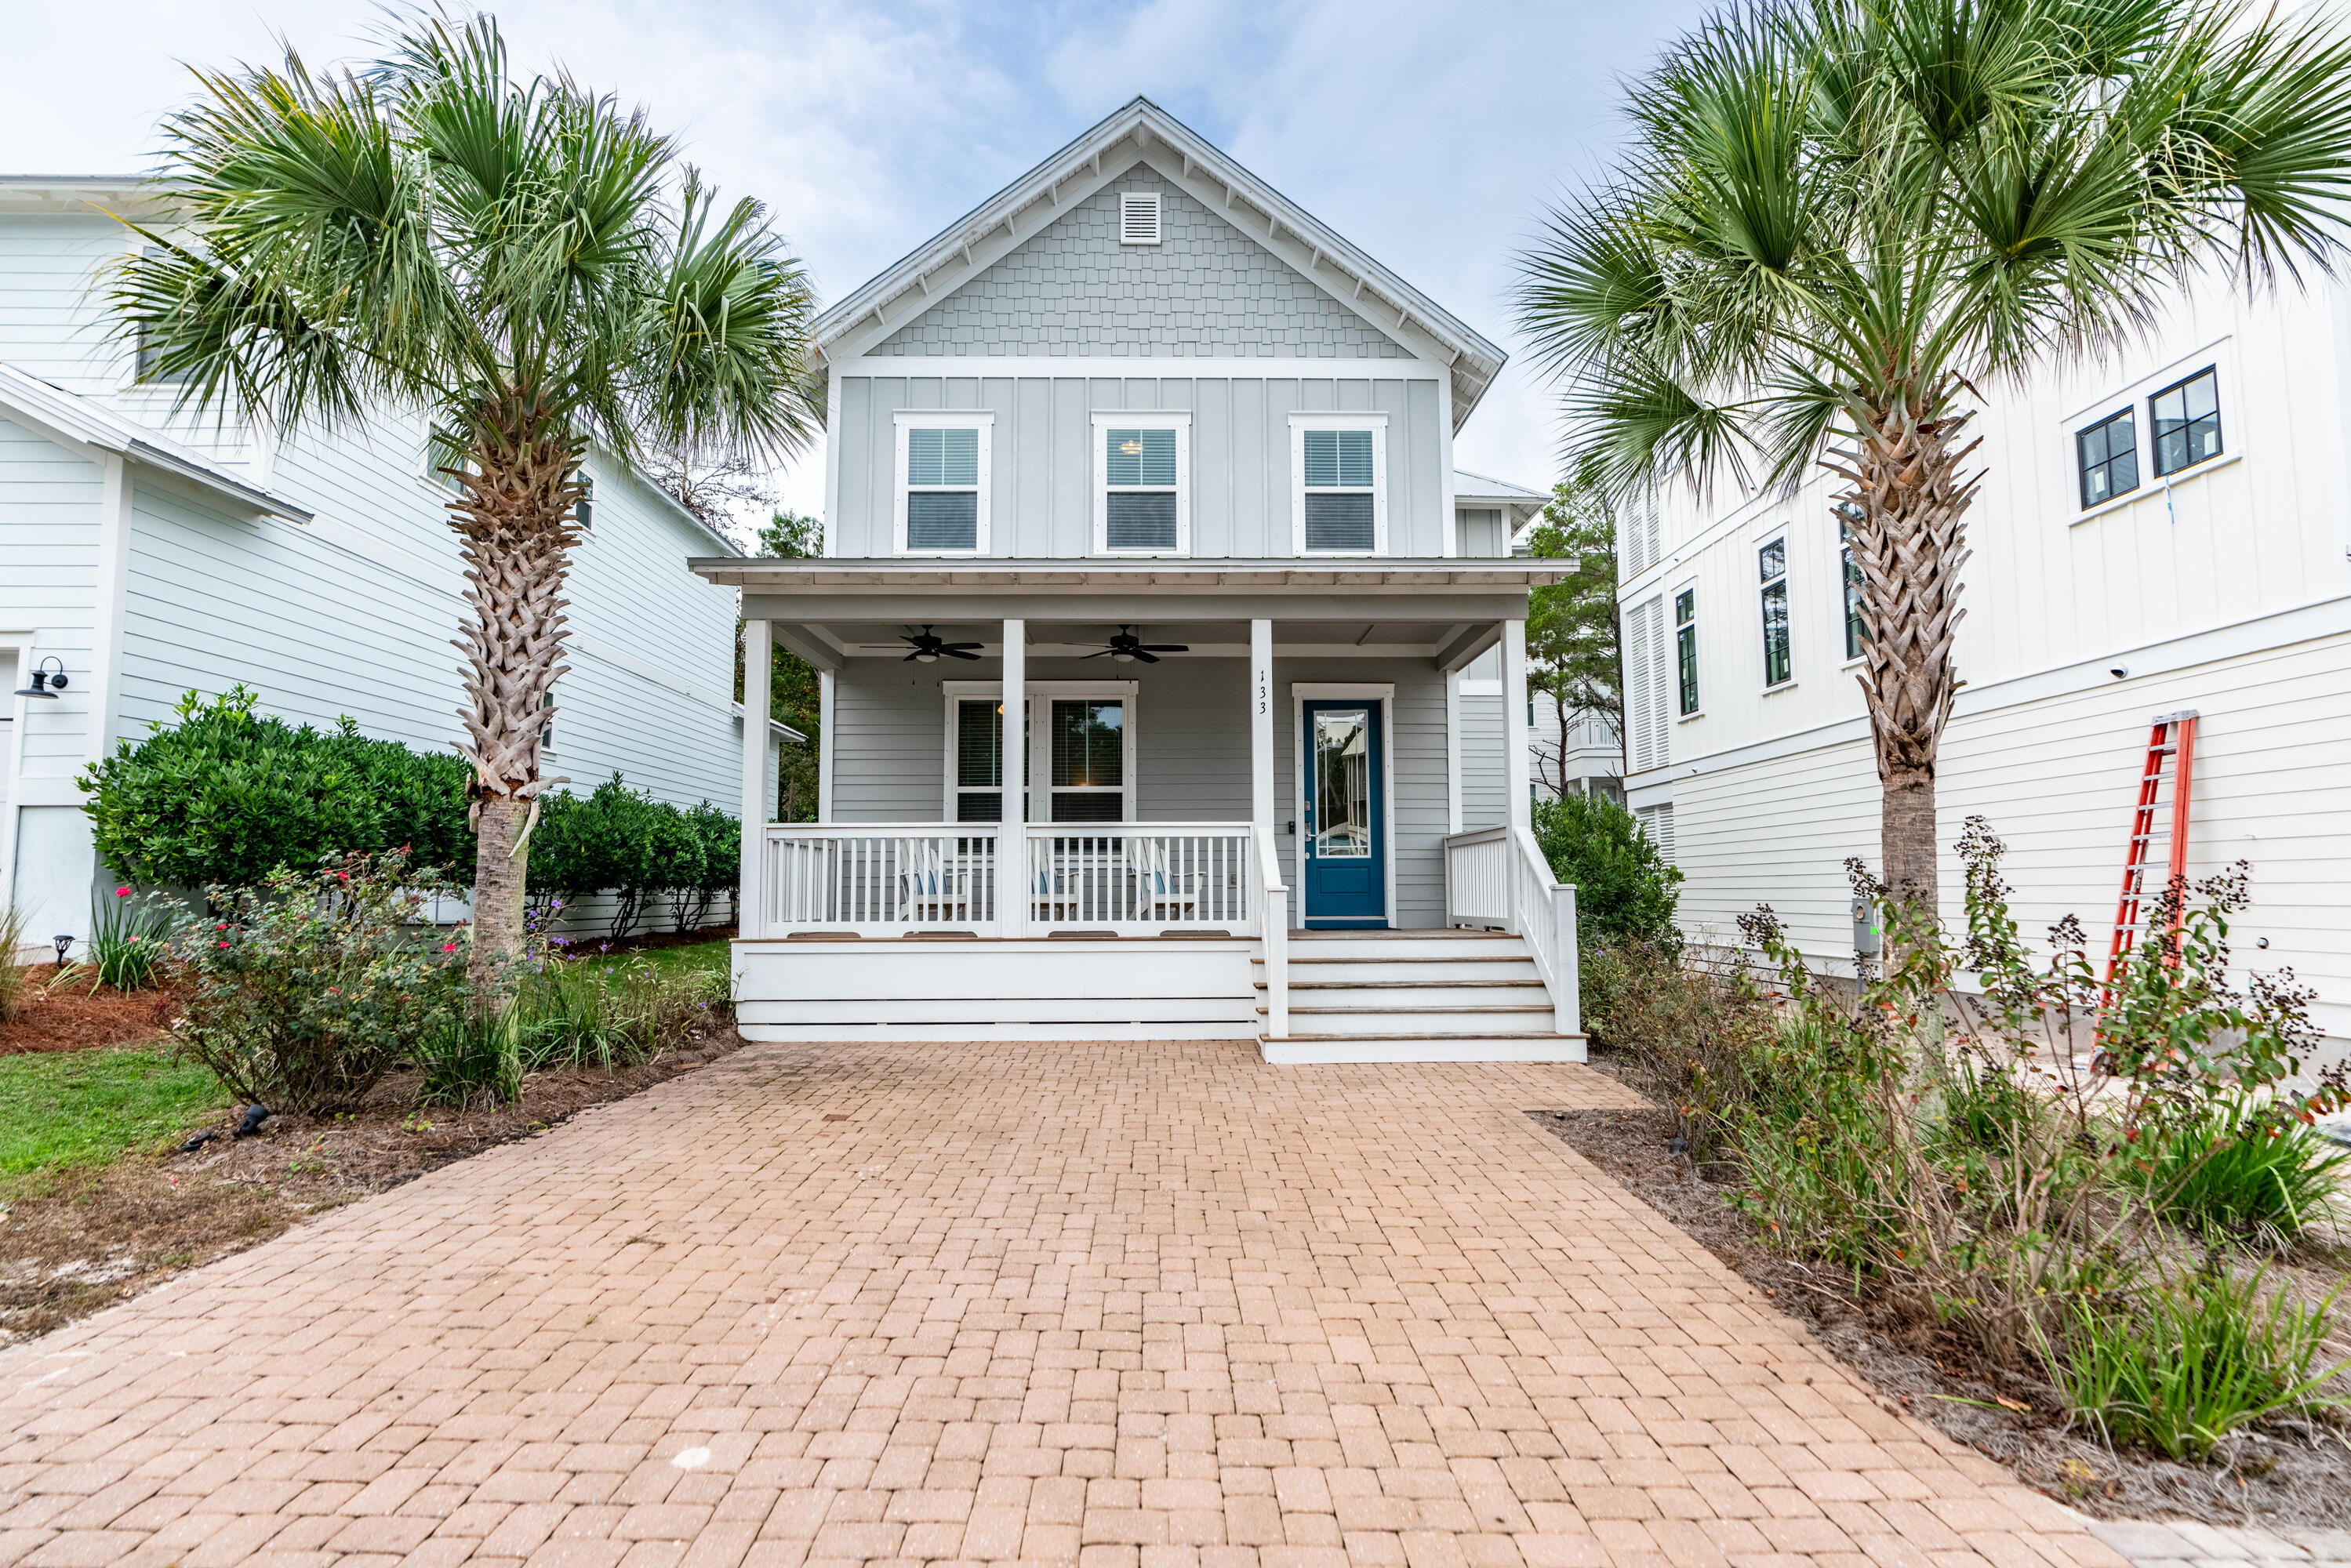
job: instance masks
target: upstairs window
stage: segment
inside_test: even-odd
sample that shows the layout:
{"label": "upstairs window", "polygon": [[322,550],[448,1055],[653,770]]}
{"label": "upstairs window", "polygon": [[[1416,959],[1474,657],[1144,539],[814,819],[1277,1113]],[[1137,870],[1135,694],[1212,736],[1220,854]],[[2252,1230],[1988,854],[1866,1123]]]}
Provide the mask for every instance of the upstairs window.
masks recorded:
{"label": "upstairs window", "polygon": [[2220,455],[2223,450],[2218,402],[2216,368],[2210,367],[2154,394],[2149,400],[2157,475],[2166,476]]}
{"label": "upstairs window", "polygon": [[578,527],[583,530],[591,530],[593,526],[594,497],[594,481],[592,476],[583,473],[579,476],[580,493],[574,508],[574,519]]}
{"label": "upstairs window", "polygon": [[988,548],[988,490],[991,420],[985,413],[901,413],[897,414],[897,498],[894,544],[901,554],[981,554]]}
{"label": "upstairs window", "polygon": [[1849,524],[1840,521],[1842,587],[1844,613],[1844,643],[1846,660],[1860,658],[1867,638],[1863,595],[1863,575],[1855,559],[1851,545],[1851,533]]}
{"label": "upstairs window", "polygon": [[1766,688],[1787,683],[1792,677],[1792,654],[1785,538],[1764,544],[1759,551],[1765,684]]}
{"label": "upstairs window", "polygon": [[1179,554],[1188,549],[1189,415],[1096,413],[1094,420],[1096,437],[1095,549],[1100,554]]}
{"label": "upstairs window", "polygon": [[1374,555],[1386,553],[1384,448],[1385,421],[1360,415],[1292,415],[1293,458],[1298,476],[1294,505],[1294,547],[1300,554]]}
{"label": "upstairs window", "polygon": [[1162,203],[1160,192],[1126,192],[1120,194],[1120,243],[1130,246],[1156,246],[1162,244]]}
{"label": "upstairs window", "polygon": [[[137,328],[134,345],[134,383],[144,385],[181,385],[190,380],[192,372],[184,368],[166,372],[159,369],[162,353],[152,330],[143,324]],[[141,259],[161,262],[168,254],[157,247],[141,247]]]}
{"label": "upstairs window", "polygon": [[1699,712],[1699,693],[1695,615],[1695,589],[1681,590],[1675,598],[1676,640],[1678,680],[1678,712],[1685,716]]}
{"label": "upstairs window", "polygon": [[2138,487],[2138,476],[2134,413],[2126,408],[2078,433],[2077,441],[2082,509],[2085,510]]}

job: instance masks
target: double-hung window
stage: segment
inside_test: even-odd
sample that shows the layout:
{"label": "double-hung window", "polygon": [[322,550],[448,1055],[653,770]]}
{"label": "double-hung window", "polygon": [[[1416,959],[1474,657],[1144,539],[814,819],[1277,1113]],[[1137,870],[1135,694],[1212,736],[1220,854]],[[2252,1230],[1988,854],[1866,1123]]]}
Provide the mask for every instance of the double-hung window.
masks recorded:
{"label": "double-hung window", "polygon": [[2167,476],[2221,455],[2223,449],[2217,392],[2217,368],[2210,366],[2155,393],[2149,400],[2156,473]]}
{"label": "double-hung window", "polygon": [[1382,555],[1387,551],[1385,445],[1386,417],[1383,413],[1292,414],[1290,418],[1293,476],[1293,547],[1301,555]]}
{"label": "double-hung window", "polygon": [[1678,685],[1678,711],[1684,717],[1700,712],[1697,634],[1695,621],[1695,587],[1682,590],[1677,594],[1674,604]]}
{"label": "double-hung window", "polygon": [[2136,489],[2139,483],[2134,413],[2126,407],[2077,434],[2081,505],[2084,511]]}
{"label": "double-hung window", "polygon": [[1000,695],[956,698],[952,706],[953,802],[955,821],[962,822],[995,822],[1003,819],[1002,767],[1002,700]]}
{"label": "double-hung window", "polygon": [[988,550],[992,416],[983,411],[901,412],[896,414],[896,497],[893,543],[898,553],[922,555],[978,555]]}
{"label": "double-hung window", "polygon": [[1851,529],[1848,522],[1840,520],[1842,594],[1844,614],[1844,639],[1845,659],[1852,660],[1861,657],[1867,637],[1863,592],[1864,581],[1862,572],[1855,559],[1851,543]]}
{"label": "double-hung window", "polygon": [[1182,554],[1189,549],[1189,413],[1097,413],[1093,417],[1095,449],[1095,549],[1098,554]]}
{"label": "double-hung window", "polygon": [[1764,673],[1764,684],[1767,688],[1782,685],[1792,678],[1792,652],[1785,538],[1780,538],[1762,545],[1759,551]]}

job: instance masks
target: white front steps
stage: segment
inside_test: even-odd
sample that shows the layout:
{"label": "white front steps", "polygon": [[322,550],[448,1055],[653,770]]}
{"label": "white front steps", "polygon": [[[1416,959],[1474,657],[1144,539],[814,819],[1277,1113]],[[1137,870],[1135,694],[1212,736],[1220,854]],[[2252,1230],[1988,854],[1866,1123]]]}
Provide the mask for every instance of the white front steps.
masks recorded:
{"label": "white front steps", "polygon": [[[1557,1032],[1554,1004],[1520,936],[1465,931],[1292,933],[1288,945],[1289,1030],[1282,1038],[1259,1034],[1260,1053],[1268,1062],[1584,1061],[1583,1037]],[[1260,1029],[1267,1012],[1263,960],[1258,956],[1251,964]]]}

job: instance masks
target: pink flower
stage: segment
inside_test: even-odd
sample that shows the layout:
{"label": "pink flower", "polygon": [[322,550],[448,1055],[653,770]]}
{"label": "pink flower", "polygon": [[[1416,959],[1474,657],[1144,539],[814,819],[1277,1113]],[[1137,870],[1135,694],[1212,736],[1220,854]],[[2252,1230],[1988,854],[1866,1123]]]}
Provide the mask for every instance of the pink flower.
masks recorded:
{"label": "pink flower", "polygon": [[225,948],[230,946],[229,942],[225,940],[220,940],[216,946],[221,948]]}
{"label": "pink flower", "polygon": [[131,895],[132,889],[128,885],[118,887],[116,894],[119,897],[126,897]]}
{"label": "pink flower", "polygon": [[442,950],[444,952],[454,952],[457,945],[453,941],[444,945]]}

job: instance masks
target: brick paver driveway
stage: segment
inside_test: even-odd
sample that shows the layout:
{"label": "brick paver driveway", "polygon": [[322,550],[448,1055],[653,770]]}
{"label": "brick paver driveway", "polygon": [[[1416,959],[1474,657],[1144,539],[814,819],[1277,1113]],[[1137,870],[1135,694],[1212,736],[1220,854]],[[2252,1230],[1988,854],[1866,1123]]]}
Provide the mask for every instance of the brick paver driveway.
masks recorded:
{"label": "brick paver driveway", "polygon": [[1550,1568],[1576,1563],[2119,1563],[2066,1512],[1880,1405],[1729,1272],[1521,1114],[1527,1109],[1622,1103],[1621,1090],[1577,1067],[1267,1068],[1244,1045],[762,1047],[340,1212],[101,1316],[0,1355],[0,1563],[814,1563],[1029,1561],[1097,1568]]}

